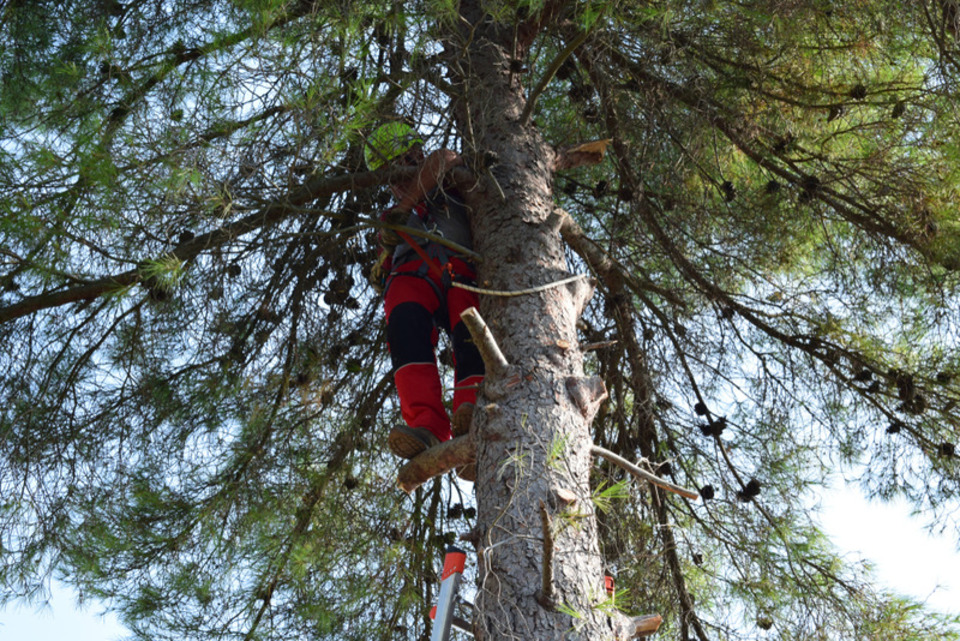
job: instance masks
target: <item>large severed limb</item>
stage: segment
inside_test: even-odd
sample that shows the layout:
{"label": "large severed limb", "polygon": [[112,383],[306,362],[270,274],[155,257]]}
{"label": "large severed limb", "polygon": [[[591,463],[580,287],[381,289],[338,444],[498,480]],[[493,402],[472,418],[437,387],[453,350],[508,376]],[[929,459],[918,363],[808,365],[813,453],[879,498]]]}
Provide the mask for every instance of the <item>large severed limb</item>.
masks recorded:
{"label": "large severed limb", "polygon": [[441,475],[459,467],[475,462],[476,447],[473,439],[469,434],[451,439],[426,450],[402,466],[398,474],[398,485],[404,492],[411,494],[424,483],[433,477]]}

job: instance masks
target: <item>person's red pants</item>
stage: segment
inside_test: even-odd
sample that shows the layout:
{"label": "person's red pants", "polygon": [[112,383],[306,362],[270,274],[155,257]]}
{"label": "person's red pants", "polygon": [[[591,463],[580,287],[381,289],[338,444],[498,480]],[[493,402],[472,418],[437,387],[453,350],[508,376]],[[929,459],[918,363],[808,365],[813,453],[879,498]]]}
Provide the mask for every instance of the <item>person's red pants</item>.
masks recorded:
{"label": "person's red pants", "polygon": [[[439,335],[438,326],[448,332],[452,340],[455,380],[452,406],[454,411],[464,402],[474,403],[477,395],[476,387],[483,378],[484,370],[482,359],[465,326],[460,319],[460,314],[469,307],[478,305],[477,294],[452,286],[446,291],[438,278],[427,270],[421,259],[399,265],[388,280],[384,303],[387,322],[387,337],[403,419],[410,427],[426,427],[442,441],[451,437],[450,419],[443,405],[442,386],[437,365],[435,350]],[[467,264],[457,259],[452,259],[456,279],[472,281],[474,274]]]}

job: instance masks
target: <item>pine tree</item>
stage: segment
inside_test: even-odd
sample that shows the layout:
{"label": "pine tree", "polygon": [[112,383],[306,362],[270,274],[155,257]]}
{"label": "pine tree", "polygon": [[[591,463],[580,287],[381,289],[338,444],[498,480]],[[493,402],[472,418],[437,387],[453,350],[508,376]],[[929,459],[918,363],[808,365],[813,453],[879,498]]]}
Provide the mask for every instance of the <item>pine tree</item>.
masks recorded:
{"label": "pine tree", "polygon": [[[815,498],[837,473],[855,478],[870,496],[908,498],[938,528],[955,532],[957,500],[958,307],[957,8],[951,0],[910,3],[753,0],[739,3],[535,0],[204,1],[37,0],[4,5],[0,55],[0,339],[0,518],[3,600],[37,598],[51,575],[111,604],[134,634],[148,639],[424,639],[443,548],[461,538],[470,546],[474,633],[482,639],[629,638],[633,615],[660,613],[665,639],[958,638],[960,623],[875,586],[869,573],[839,557],[816,523]],[[431,145],[461,150],[478,258],[481,312],[504,359],[490,368],[474,419],[479,476],[474,489],[449,474],[427,482],[408,498],[395,488],[398,464],[384,449],[386,430],[398,419],[377,294],[367,281],[391,171],[366,171],[363,140],[379,123],[400,118],[415,124]],[[700,495],[695,501],[635,480],[622,468],[596,456],[602,447]],[[604,574],[615,574],[620,589],[612,601],[604,591]]]}

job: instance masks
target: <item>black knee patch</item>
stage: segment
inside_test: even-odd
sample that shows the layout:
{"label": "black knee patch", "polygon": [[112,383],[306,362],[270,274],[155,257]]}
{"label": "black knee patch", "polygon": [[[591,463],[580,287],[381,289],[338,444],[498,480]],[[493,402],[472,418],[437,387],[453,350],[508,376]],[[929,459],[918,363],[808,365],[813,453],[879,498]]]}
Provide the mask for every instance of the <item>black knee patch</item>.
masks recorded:
{"label": "black knee patch", "polygon": [[397,368],[410,363],[432,363],[434,359],[434,352],[432,342],[432,335],[434,327],[432,314],[425,308],[417,303],[408,302],[397,305],[392,311],[387,322],[387,339],[393,366]]}
{"label": "black knee patch", "polygon": [[479,351],[473,341],[465,324],[461,322],[454,327],[452,334],[452,339],[456,369],[456,380],[462,380],[471,376],[484,374],[484,365]]}

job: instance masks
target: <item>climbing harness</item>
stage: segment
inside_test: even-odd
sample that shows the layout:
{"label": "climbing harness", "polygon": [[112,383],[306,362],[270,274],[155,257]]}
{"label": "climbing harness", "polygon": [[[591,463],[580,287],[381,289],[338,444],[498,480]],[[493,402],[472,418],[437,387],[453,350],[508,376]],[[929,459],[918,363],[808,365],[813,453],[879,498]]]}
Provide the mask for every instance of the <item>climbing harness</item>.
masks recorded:
{"label": "climbing harness", "polygon": [[427,266],[431,274],[442,281],[445,277],[444,274],[448,272],[452,274],[452,266],[448,260],[442,267],[437,260],[432,259],[422,247],[405,231],[395,230],[399,237],[413,249],[424,262]]}
{"label": "climbing harness", "polygon": [[[422,270],[403,272],[403,275],[421,277],[427,280],[434,289],[440,300],[458,280],[469,280],[458,275],[454,269],[453,260],[459,253],[441,243],[430,241],[428,252],[408,231],[392,228],[397,235],[422,261]],[[410,215],[427,235],[446,239],[445,234],[440,228],[440,216],[434,211],[438,209],[450,210],[450,203],[457,203],[456,199],[442,195],[443,200],[436,202],[436,196],[441,188],[436,188],[411,210]],[[388,276],[386,286],[398,272],[392,270]],[[467,221],[460,221],[462,225]],[[465,257],[460,259],[467,261]]]}

